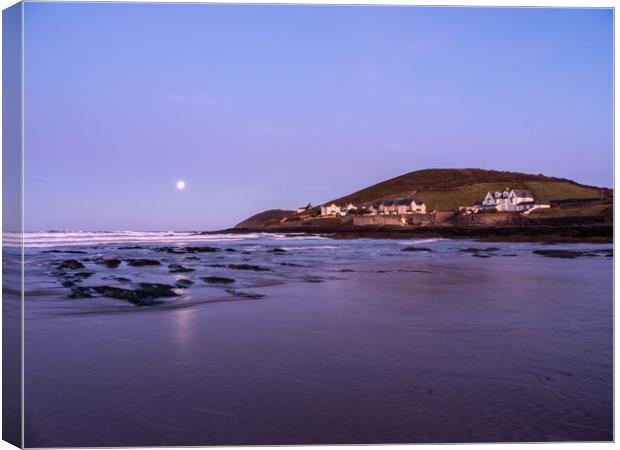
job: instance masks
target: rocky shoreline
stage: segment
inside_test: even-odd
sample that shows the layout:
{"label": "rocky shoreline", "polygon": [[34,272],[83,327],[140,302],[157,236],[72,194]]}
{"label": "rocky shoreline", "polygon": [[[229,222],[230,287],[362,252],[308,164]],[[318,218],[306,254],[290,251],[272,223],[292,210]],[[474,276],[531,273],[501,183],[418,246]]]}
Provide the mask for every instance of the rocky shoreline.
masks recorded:
{"label": "rocky shoreline", "polygon": [[531,226],[460,227],[448,226],[426,227],[372,227],[336,226],[312,227],[297,226],[293,227],[277,226],[246,228],[235,228],[211,232],[202,232],[199,234],[240,234],[256,232],[266,232],[288,234],[316,234],[337,239],[353,239],[364,238],[387,239],[430,238],[472,239],[477,240],[503,242],[579,243],[613,243],[613,224],[589,224],[583,225],[545,226],[541,225]]}
{"label": "rocky shoreline", "polygon": [[[444,241],[417,243],[374,241],[333,244],[325,245],[325,240],[314,249],[312,245],[289,245],[300,241],[298,231],[288,244],[279,237],[255,246],[255,236],[250,237],[251,246],[240,246],[235,242],[224,242],[207,246],[186,245],[168,246],[153,245],[133,246],[130,250],[114,245],[104,248],[99,246],[87,247],[83,250],[64,249],[46,250],[40,253],[49,271],[45,275],[54,277],[63,293],[71,300],[105,297],[121,300],[139,307],[167,305],[174,303],[176,297],[184,298],[190,288],[195,294],[206,289],[219,289],[229,299],[260,299],[264,295],[249,289],[292,282],[317,283],[339,278],[337,273],[358,272],[360,268],[336,266],[326,271],[313,259],[318,255],[325,261],[334,261],[334,255],[353,257],[364,245],[378,246],[383,254],[407,265],[396,268],[397,272],[432,273],[425,267],[416,267],[408,264],[436,255],[468,255],[474,258],[514,257],[530,254],[548,258],[576,259],[613,258],[613,249],[594,245],[564,248],[560,245],[550,247],[510,246]],[[428,237],[432,234],[411,234],[411,230],[375,230],[374,234],[341,231],[323,235],[336,239],[352,240],[363,237],[405,239],[409,237]],[[387,273],[384,268],[376,268],[370,272]],[[367,252],[366,256],[372,260],[373,252]]]}

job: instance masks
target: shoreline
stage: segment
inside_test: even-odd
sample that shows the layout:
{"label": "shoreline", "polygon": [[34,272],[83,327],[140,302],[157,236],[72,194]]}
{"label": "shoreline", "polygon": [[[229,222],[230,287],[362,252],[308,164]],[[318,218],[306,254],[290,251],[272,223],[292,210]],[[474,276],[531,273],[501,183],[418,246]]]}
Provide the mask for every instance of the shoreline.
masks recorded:
{"label": "shoreline", "polygon": [[493,242],[528,242],[551,243],[613,243],[613,224],[608,224],[595,225],[541,226],[471,227],[421,227],[413,228],[391,227],[306,227],[302,226],[290,227],[276,227],[234,228],[215,231],[205,231],[197,233],[203,235],[227,233],[231,234],[239,234],[260,232],[290,234],[317,234],[336,239],[358,239],[363,238],[386,239],[421,238],[436,238],[469,239]]}
{"label": "shoreline", "polygon": [[[522,441],[609,440],[612,421],[612,259],[603,257],[564,259],[535,256],[527,245],[514,257],[501,257],[513,246],[505,246],[493,257],[474,257],[464,250],[476,245],[439,241],[427,244],[433,253],[401,253],[397,242],[344,242],[335,249],[325,249],[325,242],[311,242],[316,251],[290,250],[283,254],[269,252],[283,240],[259,237],[267,242],[249,256],[239,252],[201,255],[201,260],[185,263],[185,254],[159,252],[163,265],[129,269],[121,275],[140,281],[166,282],[161,276],[170,277],[166,264],[177,262],[196,269],[189,277],[196,281],[186,300],[229,298],[222,302],[170,309],[127,307],[123,313],[85,312],[90,309],[100,311],[106,302],[114,309],[118,299],[66,300],[47,296],[26,303],[25,316],[29,324],[26,388],[31,402],[25,416],[27,427],[38,430],[27,443],[31,447],[82,447],[96,437],[98,446],[163,443],[192,445],[322,443],[397,442],[467,442],[473,440],[515,440],[515,425]],[[245,300],[197,280],[206,275],[226,276],[235,273],[239,291],[262,293],[262,299]],[[224,255],[226,264],[252,257],[252,264],[273,268],[273,272],[247,272],[207,266]],[[92,262],[87,268],[111,275],[125,268],[110,269]],[[260,280],[276,276],[286,282],[259,288]],[[56,254],[40,254],[42,264],[57,262]],[[572,415],[575,404],[585,405],[582,415]],[[108,414],[120,404],[123,414]],[[275,404],[273,393],[286,393]],[[123,258],[138,256],[129,249]],[[147,410],[155,420],[143,420]],[[40,276],[50,277],[46,265]],[[477,420],[487,415],[497,420]],[[281,261],[303,266],[281,265]],[[340,433],[343,428],[357,433]]]}

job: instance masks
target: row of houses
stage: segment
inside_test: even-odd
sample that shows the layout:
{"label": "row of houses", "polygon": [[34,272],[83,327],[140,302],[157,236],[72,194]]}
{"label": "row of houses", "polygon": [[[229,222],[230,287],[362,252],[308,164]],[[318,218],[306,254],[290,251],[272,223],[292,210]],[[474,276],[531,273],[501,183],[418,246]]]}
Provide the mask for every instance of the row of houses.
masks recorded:
{"label": "row of houses", "polygon": [[[388,200],[366,204],[348,202],[341,205],[334,202],[320,206],[320,216],[366,215],[371,216],[404,216],[414,214],[423,214],[427,212],[425,202],[412,196],[407,198]],[[489,191],[482,200],[472,206],[463,206],[459,208],[461,212],[469,214],[492,210],[503,212],[526,212],[532,209],[550,207],[536,202],[534,195],[528,190],[507,188],[503,191]],[[313,206],[309,204],[300,208],[296,212],[302,213],[310,210]]]}
{"label": "row of houses", "polygon": [[372,215],[400,216],[412,214],[426,213],[426,206],[422,200],[414,197],[408,197],[403,199],[389,200],[368,204],[361,204],[348,202],[340,206],[334,202],[321,206],[321,216],[344,216],[352,214],[361,215]]}

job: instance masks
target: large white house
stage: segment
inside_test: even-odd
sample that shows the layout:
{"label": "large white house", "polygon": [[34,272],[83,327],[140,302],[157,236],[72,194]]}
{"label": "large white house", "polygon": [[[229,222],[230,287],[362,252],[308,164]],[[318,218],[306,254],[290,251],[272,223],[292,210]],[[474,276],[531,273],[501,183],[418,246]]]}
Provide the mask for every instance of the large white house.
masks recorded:
{"label": "large white house", "polygon": [[497,191],[487,193],[482,203],[483,209],[489,209],[494,208],[500,211],[524,211],[534,207],[534,196],[529,190],[519,190],[506,188],[503,192]]}

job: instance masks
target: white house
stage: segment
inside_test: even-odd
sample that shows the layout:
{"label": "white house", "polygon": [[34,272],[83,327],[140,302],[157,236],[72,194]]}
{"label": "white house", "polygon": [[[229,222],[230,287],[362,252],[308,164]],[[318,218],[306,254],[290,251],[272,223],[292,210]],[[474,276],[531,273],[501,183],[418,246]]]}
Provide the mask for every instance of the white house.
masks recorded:
{"label": "white house", "polygon": [[379,213],[379,206],[381,206],[377,203],[373,203],[368,206],[367,209],[369,215],[378,215]]}
{"label": "white house", "polygon": [[482,202],[482,206],[489,208],[496,208],[501,203],[507,201],[510,192],[507,187],[506,190],[502,192],[500,191],[491,192],[487,192]]}
{"label": "white house", "polygon": [[396,212],[398,215],[402,215],[418,213],[426,213],[426,207],[424,202],[414,197],[407,198],[395,201],[396,207]]}
{"label": "white house", "polygon": [[321,215],[325,216],[332,215],[340,214],[341,207],[337,205],[338,204],[332,202],[331,204],[323,205],[321,207]]}
{"label": "white house", "polygon": [[351,211],[355,211],[356,210],[361,209],[361,205],[354,204],[350,202],[348,202],[341,206],[340,206],[339,210],[337,214],[338,214],[342,216],[348,215]]}
{"label": "white house", "polygon": [[395,202],[390,200],[386,200],[379,203],[379,214],[382,215],[396,215],[397,213],[397,208]]}
{"label": "white house", "polygon": [[530,191],[526,190],[511,190],[509,197],[510,200],[513,205],[517,205],[525,203],[533,203],[535,199],[533,195]]}
{"label": "white house", "polygon": [[492,192],[487,192],[482,202],[483,208],[488,209],[494,208],[500,211],[524,211],[534,206],[534,196],[529,190],[511,190],[507,188],[502,192],[498,191]]}

